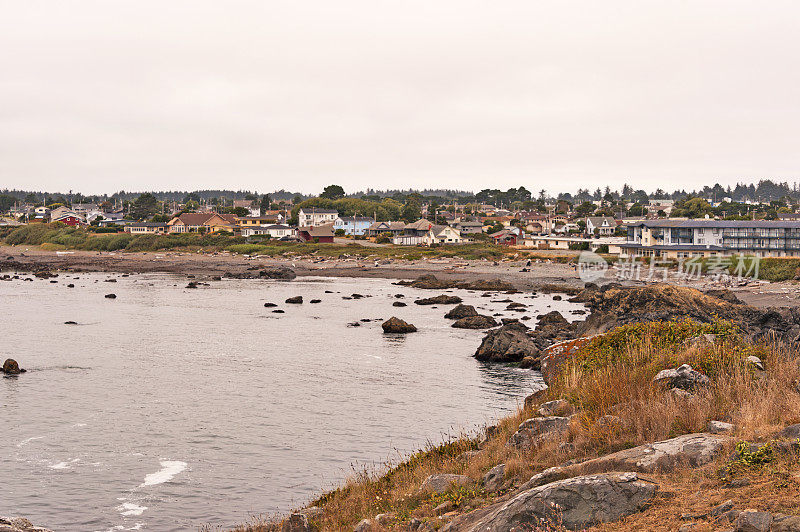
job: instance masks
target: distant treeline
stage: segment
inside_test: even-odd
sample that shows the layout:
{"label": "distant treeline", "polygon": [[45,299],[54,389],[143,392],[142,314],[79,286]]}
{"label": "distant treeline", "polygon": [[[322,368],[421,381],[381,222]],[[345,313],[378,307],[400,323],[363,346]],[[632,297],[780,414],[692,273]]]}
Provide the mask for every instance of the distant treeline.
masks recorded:
{"label": "distant treeline", "polygon": [[[650,192],[625,184],[620,191],[609,188],[580,189],[575,193],[559,193],[542,189],[533,193],[524,187],[505,189],[484,189],[478,192],[444,189],[391,189],[387,190],[367,189],[363,191],[344,193],[345,198],[375,201],[390,199],[404,204],[409,202],[445,204],[454,202],[463,203],[483,203],[509,207],[521,203],[529,206],[534,203],[556,200],[564,200],[574,204],[590,201],[625,201],[643,204],[651,200],[667,199],[678,200],[694,197],[720,201],[728,197],[734,202],[768,202],[780,200],[800,201],[800,188],[797,182],[776,182],[767,179],[752,183],[739,183],[732,187],[717,184],[690,191],[682,189],[669,192],[660,188]],[[255,199],[259,200],[267,195],[272,202],[290,202],[296,204],[317,196],[288,191],[283,189],[265,194],[244,190],[152,191],[120,191],[110,195],[93,195],[85,196],[78,192],[55,192],[5,189],[0,192],[0,210],[5,210],[16,202],[36,204],[69,203],[100,203],[106,201],[122,203],[134,200],[144,192],[152,193],[158,201],[186,203],[191,200],[199,202],[224,205],[234,200]]]}

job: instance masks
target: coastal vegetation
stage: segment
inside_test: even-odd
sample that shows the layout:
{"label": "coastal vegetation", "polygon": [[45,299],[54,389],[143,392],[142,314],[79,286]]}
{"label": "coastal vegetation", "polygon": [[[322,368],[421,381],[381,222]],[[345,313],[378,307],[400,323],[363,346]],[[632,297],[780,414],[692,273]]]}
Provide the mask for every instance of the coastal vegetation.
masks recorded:
{"label": "coastal vegetation", "polygon": [[451,246],[425,247],[407,246],[363,246],[354,242],[346,244],[324,244],[266,241],[257,244],[247,243],[245,238],[230,235],[190,233],[159,235],[132,235],[128,233],[98,233],[81,228],[68,227],[61,224],[30,224],[0,232],[0,240],[7,245],[36,245],[48,250],[68,250],[151,252],[173,250],[217,252],[224,251],[246,255],[260,255],[272,257],[301,256],[313,256],[333,258],[344,256],[415,260],[426,258],[458,258],[468,260],[496,260],[518,253],[516,250],[490,243],[480,243]]}
{"label": "coastal vegetation", "polygon": [[[685,320],[624,325],[585,343],[563,367],[549,388],[531,395],[516,413],[477,435],[464,435],[425,449],[381,470],[360,470],[343,485],[311,502],[310,523],[322,530],[351,530],[364,519],[370,519],[369,530],[405,530],[412,518],[435,530],[461,514],[505,500],[538,472],[564,464],[579,464],[617,451],[686,434],[706,432],[709,422],[720,421],[733,424],[733,435],[711,463],[695,468],[684,466],[648,474],[648,479],[659,484],[661,492],[643,512],[634,514],[617,523],[599,526],[599,530],[676,530],[686,522],[685,514],[708,515],[708,510],[730,498],[739,509],[747,507],[790,513],[800,512],[797,454],[772,452],[769,446],[751,446],[750,442],[768,442],[786,425],[800,421],[799,352],[781,344],[750,341],[733,322],[721,321],[706,323]],[[558,400],[563,413],[573,413],[567,430],[525,448],[509,444],[522,423]],[[690,392],[677,393],[653,383],[656,374],[680,364],[689,364],[708,378],[708,385]],[[444,473],[466,476],[470,480],[435,494],[420,489],[427,477]],[[264,517],[235,529],[239,532],[259,532],[281,529],[275,521]],[[481,479],[499,464],[504,464],[501,482],[491,490]],[[752,357],[757,356],[764,370],[754,365]],[[563,530],[558,525],[540,530]]]}

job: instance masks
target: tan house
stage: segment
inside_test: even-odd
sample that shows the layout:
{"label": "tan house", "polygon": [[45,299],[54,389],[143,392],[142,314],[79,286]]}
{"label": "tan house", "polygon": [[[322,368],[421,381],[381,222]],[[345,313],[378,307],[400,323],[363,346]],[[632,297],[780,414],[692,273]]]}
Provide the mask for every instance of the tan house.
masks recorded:
{"label": "tan house", "polygon": [[[204,231],[210,233],[225,231],[234,232],[240,227],[235,223],[236,217],[232,215],[222,215],[215,213],[185,213],[172,219],[168,223],[169,229],[169,233],[184,233]],[[227,218],[233,216],[232,220]]]}

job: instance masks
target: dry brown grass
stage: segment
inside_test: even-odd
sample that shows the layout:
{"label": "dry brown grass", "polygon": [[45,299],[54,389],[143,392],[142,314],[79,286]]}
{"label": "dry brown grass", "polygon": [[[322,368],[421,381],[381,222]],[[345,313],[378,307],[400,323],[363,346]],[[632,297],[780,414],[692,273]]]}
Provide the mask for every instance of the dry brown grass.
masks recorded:
{"label": "dry brown grass", "polygon": [[[439,526],[444,522],[433,513],[434,506],[449,498],[461,513],[490,503],[505,494],[489,494],[480,489],[480,479],[493,466],[505,462],[509,492],[541,470],[573,459],[582,460],[648,442],[658,441],[686,433],[703,432],[709,419],[735,423],[737,441],[767,439],[787,424],[800,422],[800,395],[794,386],[800,376],[798,351],[775,345],[751,345],[734,336],[719,344],[687,347],[682,343],[669,346],[646,335],[602,366],[587,369],[576,363],[565,370],[561,380],[525,408],[498,423],[496,431],[484,444],[465,438],[430,448],[383,472],[363,472],[350,479],[343,487],[321,497],[315,504],[324,509],[324,516],[316,522],[321,530],[351,530],[358,521],[391,511],[397,518],[394,523],[374,530],[400,529],[401,524],[413,516]],[[663,493],[675,493],[673,497],[660,497],[649,510],[621,522],[604,526],[602,530],[675,530],[681,524],[680,513],[704,510],[733,496],[723,487],[719,472],[722,461],[702,469],[657,476]],[[797,461],[784,459],[782,465],[752,472],[754,483],[736,492],[748,505],[790,512],[800,507],[800,487],[792,472]],[[540,403],[561,397],[568,399],[578,413],[565,437],[554,438],[529,451],[518,451],[506,444],[521,422],[533,416]],[[713,383],[708,389],[699,392],[687,403],[652,385],[653,376],[661,369],[682,363],[706,369]],[[441,496],[424,496],[417,492],[424,478],[435,473],[465,474],[476,482],[472,488],[455,488]],[[753,372],[743,357],[756,352],[763,360],[766,372]],[[261,532],[275,528],[258,523],[238,528],[237,532]],[[782,488],[766,489],[770,482],[775,483],[776,468],[784,468]],[[620,417],[619,424],[597,423],[606,414]]]}

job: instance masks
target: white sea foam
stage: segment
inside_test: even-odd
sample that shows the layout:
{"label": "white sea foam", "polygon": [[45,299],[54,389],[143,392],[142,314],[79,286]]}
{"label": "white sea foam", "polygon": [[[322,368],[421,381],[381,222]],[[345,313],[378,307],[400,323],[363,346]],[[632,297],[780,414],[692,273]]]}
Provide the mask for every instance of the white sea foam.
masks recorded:
{"label": "white sea foam", "polygon": [[136,516],[140,515],[149,508],[128,502],[126,502],[116,508],[122,516]]}
{"label": "white sea foam", "polygon": [[182,472],[187,466],[187,462],[177,461],[161,461],[160,464],[162,469],[154,473],[145,476],[144,483],[139,486],[142,487],[157,485],[170,481],[178,474]]}
{"label": "white sea foam", "polygon": [[32,441],[40,439],[42,439],[46,436],[38,436],[36,437],[30,437],[23,440],[16,446],[18,447],[22,447],[26,445]]}
{"label": "white sea foam", "polygon": [[49,466],[51,469],[60,470],[66,469],[70,468],[71,465],[80,461],[80,459],[73,459],[67,462],[60,462]]}

